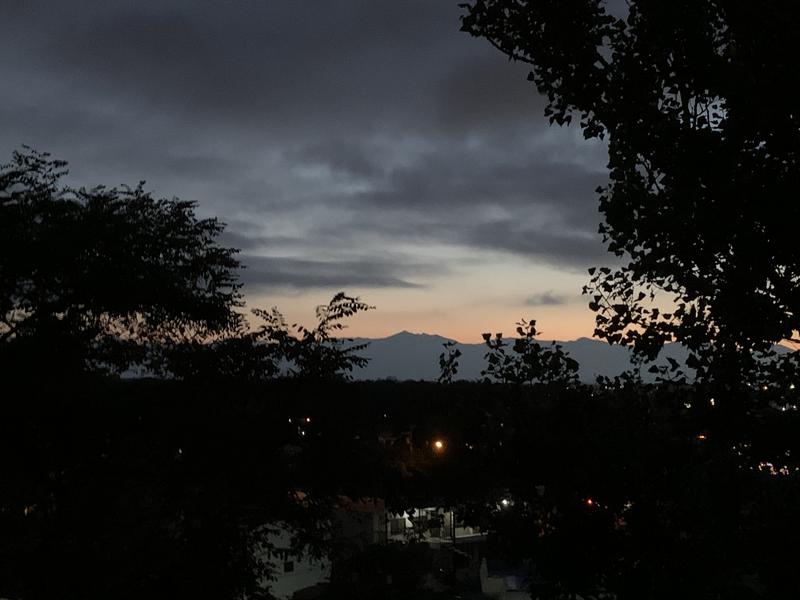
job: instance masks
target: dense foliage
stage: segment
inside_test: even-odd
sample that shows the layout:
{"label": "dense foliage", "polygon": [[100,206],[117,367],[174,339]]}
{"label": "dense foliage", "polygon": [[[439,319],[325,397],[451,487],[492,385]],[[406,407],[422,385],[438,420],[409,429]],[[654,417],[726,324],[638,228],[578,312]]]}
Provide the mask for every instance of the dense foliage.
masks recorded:
{"label": "dense foliage", "polygon": [[502,383],[574,383],[578,381],[578,372],[579,364],[565,352],[560,344],[552,342],[548,348],[535,340],[538,334],[535,320],[528,321],[523,319],[516,326],[517,337],[510,343],[505,340],[502,333],[496,333],[493,338],[489,333],[483,333],[483,338],[489,350],[486,355],[487,364],[482,374],[487,380]]}
{"label": "dense foliage", "polygon": [[366,347],[336,336],[342,332],[344,319],[372,307],[341,292],[327,304],[317,308],[317,324],[311,328],[295,324],[290,327],[278,310],[252,309],[261,326],[253,327],[239,310],[243,305],[235,249],[222,246],[216,241],[224,226],[216,219],[196,219],[194,203],[175,199],[156,199],[142,187],[73,189],[60,183],[67,173],[65,162],[51,159],[49,155],[26,148],[14,153],[9,164],[0,165],[0,371],[15,375],[45,370],[52,376],[73,377],[77,374],[119,373],[130,370],[190,380],[209,379],[265,380],[287,373],[298,377],[328,379],[348,376],[351,370],[367,363],[358,353]]}
{"label": "dense foliage", "polygon": [[[594,598],[604,589],[620,598],[795,598],[800,591],[793,567],[797,554],[792,542],[800,536],[797,412],[777,409],[786,400],[798,401],[797,392],[753,391],[754,401],[761,407],[741,441],[732,446],[718,430],[725,425],[704,389],[624,384],[593,386],[403,383],[315,383],[291,379],[250,385],[152,381],[106,382],[85,390],[36,385],[27,390],[27,402],[1,404],[0,465],[4,483],[0,492],[0,592],[11,598],[237,597],[240,592],[256,593],[264,569],[250,552],[260,525],[281,520],[297,529],[297,545],[336,546],[326,529],[327,517],[342,498],[384,498],[391,511],[431,505],[451,507],[471,523],[492,531],[486,550],[529,566],[535,591],[542,598],[560,598],[571,592]],[[383,550],[377,547],[350,566],[355,569],[380,562]],[[380,441],[411,430],[412,450]],[[446,439],[446,452],[434,452],[429,442]]]}
{"label": "dense foliage", "polygon": [[193,381],[201,380],[250,382],[265,381],[280,377],[293,377],[318,380],[350,379],[352,370],[365,366],[369,360],[359,354],[367,347],[368,343],[355,343],[353,339],[338,336],[347,327],[342,321],[356,314],[373,308],[359,299],[339,291],[327,304],[316,307],[317,324],[310,328],[300,324],[289,325],[276,306],[269,310],[254,308],[251,313],[260,321],[259,327],[253,327],[244,321],[235,329],[212,340],[188,340],[172,346],[164,354],[162,363],[156,371],[162,373],[171,373],[183,379]]}
{"label": "dense foliage", "polygon": [[121,371],[136,365],[151,365],[162,357],[152,350],[230,332],[240,325],[240,316],[233,310],[241,304],[235,250],[221,246],[215,241],[223,226],[215,219],[196,219],[192,202],[153,198],[141,185],[131,188],[72,189],[61,184],[67,165],[33,149],[14,153],[11,162],[0,166],[0,362],[10,372],[29,368],[63,376],[80,372]]}

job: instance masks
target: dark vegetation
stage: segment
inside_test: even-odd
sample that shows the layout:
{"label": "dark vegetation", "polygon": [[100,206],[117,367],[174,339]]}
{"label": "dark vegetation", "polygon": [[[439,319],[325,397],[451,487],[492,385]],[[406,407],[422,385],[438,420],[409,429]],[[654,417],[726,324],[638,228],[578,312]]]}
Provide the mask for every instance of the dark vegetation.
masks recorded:
{"label": "dark vegetation", "polygon": [[[82,388],[30,383],[21,402],[2,403],[3,528],[0,577],[5,596],[22,598],[233,597],[244,590],[254,594],[259,567],[249,551],[256,525],[282,520],[298,528],[298,542],[325,549],[329,513],[343,496],[384,498],[397,511],[424,505],[454,507],[471,522],[496,532],[490,541],[500,556],[532,559],[536,567],[535,591],[543,597],[559,597],[571,590],[589,598],[606,589],[624,598],[727,597],[792,598],[800,591],[793,567],[800,528],[798,516],[798,414],[771,405],[789,398],[771,391],[752,391],[753,417],[737,444],[731,445],[704,389],[632,384],[593,386],[403,383],[316,383],[297,379],[251,384],[193,384],[175,381],[100,381]],[[381,434],[411,430],[414,453],[378,441]],[[429,444],[438,437],[447,440],[447,452],[436,454]],[[374,547],[353,569],[389,550]],[[344,592],[359,598],[362,582]]]}
{"label": "dark vegetation", "polygon": [[[586,136],[609,140],[610,183],[600,191],[604,233],[610,250],[627,261],[620,269],[593,269],[587,290],[601,339],[632,346],[643,363],[655,357],[663,342],[677,340],[688,346],[699,378],[689,384],[677,363],[657,370],[660,383],[648,386],[632,372],[588,386],[575,382],[575,362],[558,347],[536,343],[535,321],[522,321],[513,342],[487,335],[486,382],[457,382],[458,350],[444,348],[441,383],[347,382],[349,372],[363,363],[359,349],[339,337],[344,319],[371,307],[342,293],[319,310],[314,328],[287,324],[278,311],[256,310],[257,327],[243,317],[235,250],[218,245],[221,222],[196,219],[192,203],[154,198],[142,188],[70,190],[59,183],[65,164],[26,149],[0,168],[0,595],[12,598],[256,598],[267,594],[259,584],[272,570],[252,553],[274,523],[292,524],[295,550],[334,551],[331,514],[344,499],[381,498],[392,511],[430,504],[453,508],[466,520],[492,532],[487,544],[495,554],[528,566],[534,598],[797,598],[800,518],[798,353],[774,357],[771,345],[797,335],[800,306],[800,245],[796,244],[799,130],[792,95],[800,11],[782,3],[630,2],[625,17],[608,15],[602,2],[587,0],[478,0],[464,9],[463,28],[532,67],[531,79],[548,100],[547,115],[558,125],[577,119]],[[339,563],[328,593],[335,598],[421,597],[426,547],[372,547]],[[411,432],[409,446],[380,442],[405,432]],[[138,370],[149,377],[124,381],[119,375]],[[434,439],[446,440],[445,452],[433,451]]]}

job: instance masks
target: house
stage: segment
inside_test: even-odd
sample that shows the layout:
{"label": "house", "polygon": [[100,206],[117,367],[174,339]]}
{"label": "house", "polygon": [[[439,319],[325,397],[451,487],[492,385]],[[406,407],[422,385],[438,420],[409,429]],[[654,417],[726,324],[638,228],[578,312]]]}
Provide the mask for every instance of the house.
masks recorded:
{"label": "house", "polygon": [[256,549],[256,557],[272,567],[272,579],[260,582],[264,588],[268,588],[271,594],[281,600],[296,600],[300,598],[312,598],[319,597],[323,586],[329,581],[331,572],[331,562],[327,557],[319,558],[313,557],[307,552],[298,553],[292,551],[293,532],[291,527],[282,523],[269,525],[263,543]]}

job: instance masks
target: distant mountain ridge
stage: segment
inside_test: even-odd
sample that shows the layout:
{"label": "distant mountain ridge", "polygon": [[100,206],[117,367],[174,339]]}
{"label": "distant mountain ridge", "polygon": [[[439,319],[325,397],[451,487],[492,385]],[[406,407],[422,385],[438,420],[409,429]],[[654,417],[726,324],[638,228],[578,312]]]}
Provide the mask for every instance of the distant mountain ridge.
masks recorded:
{"label": "distant mountain ridge", "polygon": [[[369,342],[369,346],[359,354],[371,359],[368,365],[353,372],[354,380],[364,380],[394,378],[401,380],[436,380],[439,374],[438,358],[443,351],[443,344],[452,340],[435,334],[417,333],[403,331],[388,337],[375,339],[358,338],[353,341],[359,343]],[[626,348],[610,345],[602,341],[584,338],[571,341],[558,341],[566,352],[580,364],[579,377],[583,382],[592,382],[600,375],[612,377],[630,368],[630,353]],[[459,360],[459,368],[456,379],[477,380],[486,363],[485,356],[488,349],[483,343],[470,344],[457,342],[455,347],[463,352]],[[666,356],[683,363],[688,353],[681,345],[669,344],[664,349],[657,364],[666,364]],[[551,340],[538,340],[542,345],[549,345]],[[651,375],[643,373],[644,378],[648,379]]]}

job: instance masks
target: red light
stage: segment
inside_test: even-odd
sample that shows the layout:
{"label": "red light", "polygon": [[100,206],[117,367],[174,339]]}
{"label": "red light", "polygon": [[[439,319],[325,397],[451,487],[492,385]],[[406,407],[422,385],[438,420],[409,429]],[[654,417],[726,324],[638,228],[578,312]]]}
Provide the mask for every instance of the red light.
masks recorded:
{"label": "red light", "polygon": [[593,506],[594,504],[594,502],[592,498],[588,498],[586,501],[587,506]]}

